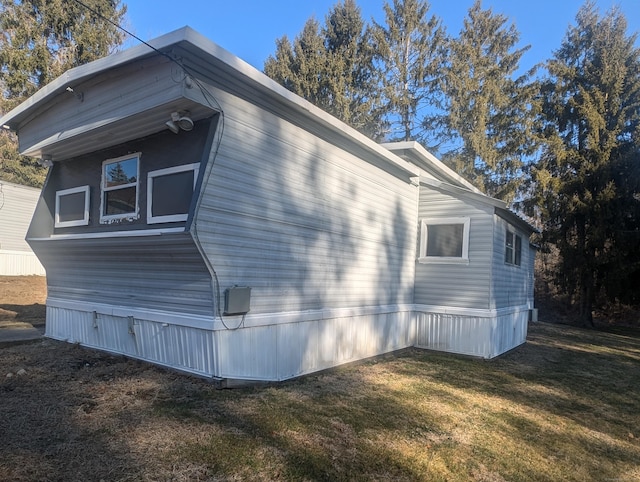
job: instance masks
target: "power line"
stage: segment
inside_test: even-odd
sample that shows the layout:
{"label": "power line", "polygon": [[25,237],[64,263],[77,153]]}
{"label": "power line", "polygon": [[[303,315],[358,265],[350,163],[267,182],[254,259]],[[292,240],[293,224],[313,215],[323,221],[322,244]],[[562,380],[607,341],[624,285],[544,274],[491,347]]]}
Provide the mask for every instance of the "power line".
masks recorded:
{"label": "power line", "polygon": [[89,6],[80,0],[72,0],[94,14],[98,17],[106,21],[117,28],[125,33],[129,36],[135,39],[148,47],[158,53],[166,57],[179,64],[177,61],[167,54],[157,49],[150,44],[126,29],[120,25],[109,18],[105,16],[93,8]]}

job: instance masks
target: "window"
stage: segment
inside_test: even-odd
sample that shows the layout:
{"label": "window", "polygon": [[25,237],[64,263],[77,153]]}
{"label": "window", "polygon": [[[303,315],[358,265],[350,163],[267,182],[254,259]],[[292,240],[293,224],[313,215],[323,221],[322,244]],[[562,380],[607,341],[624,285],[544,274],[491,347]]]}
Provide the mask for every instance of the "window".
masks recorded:
{"label": "window", "polygon": [[149,224],[157,223],[186,221],[188,216],[198,172],[198,164],[188,164],[149,172],[147,184],[147,220]]}
{"label": "window", "polygon": [[105,161],[102,167],[102,175],[101,222],[107,222],[113,220],[138,217],[138,189],[139,167],[139,153],[130,155]]}
{"label": "window", "polygon": [[89,221],[89,194],[90,190],[89,186],[83,186],[62,190],[56,192],[55,209],[55,220],[54,227],[59,228],[77,226],[88,225]]}
{"label": "window", "polygon": [[522,241],[521,236],[517,235],[511,231],[507,230],[506,234],[505,253],[505,263],[514,265],[519,266],[521,265],[521,261]]}
{"label": "window", "polygon": [[428,219],[422,220],[421,225],[420,253],[419,258],[419,262],[468,262],[468,247],[470,218],[443,218],[441,219]]}

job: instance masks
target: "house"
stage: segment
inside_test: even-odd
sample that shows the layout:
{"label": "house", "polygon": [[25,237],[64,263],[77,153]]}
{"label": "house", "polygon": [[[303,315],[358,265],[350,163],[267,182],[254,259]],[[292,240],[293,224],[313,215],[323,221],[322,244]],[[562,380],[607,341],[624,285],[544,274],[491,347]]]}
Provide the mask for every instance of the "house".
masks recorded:
{"label": "house", "polygon": [[21,152],[53,164],[28,233],[28,241],[48,271],[47,336],[126,355],[200,375],[228,380],[281,380],[411,346],[491,358],[524,343],[533,300],[533,250],[528,242],[533,229],[499,201],[485,196],[416,143],[378,144],[292,93],[186,26],[142,45],[72,69],[2,118],[0,123],[18,132]]}
{"label": "house", "polygon": [[15,184],[0,179],[0,276],[45,275],[44,268],[30,247],[25,240],[30,221],[40,194],[40,189]]}

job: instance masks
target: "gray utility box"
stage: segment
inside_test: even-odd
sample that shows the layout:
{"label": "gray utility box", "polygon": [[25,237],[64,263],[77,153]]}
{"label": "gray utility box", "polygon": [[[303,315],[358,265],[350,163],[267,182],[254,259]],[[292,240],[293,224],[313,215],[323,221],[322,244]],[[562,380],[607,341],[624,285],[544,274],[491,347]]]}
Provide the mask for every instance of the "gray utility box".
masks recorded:
{"label": "gray utility box", "polygon": [[229,288],[225,290],[225,298],[224,315],[232,315],[245,314],[250,311],[251,287],[242,287],[234,286],[236,287]]}

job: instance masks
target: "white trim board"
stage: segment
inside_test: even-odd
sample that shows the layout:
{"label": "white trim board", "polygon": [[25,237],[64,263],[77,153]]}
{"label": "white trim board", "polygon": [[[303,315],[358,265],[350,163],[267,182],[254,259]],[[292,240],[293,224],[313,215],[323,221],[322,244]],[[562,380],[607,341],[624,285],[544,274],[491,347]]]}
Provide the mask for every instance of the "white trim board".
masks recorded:
{"label": "white trim board", "polygon": [[185,232],[185,227],[180,227],[178,228],[150,229],[145,229],[122,231],[107,231],[86,233],[70,234],[54,234],[48,237],[39,237],[27,238],[27,241],[54,241],[59,240],[82,239],[117,238],[126,237],[135,237],[154,236],[159,235]]}
{"label": "white trim board", "polygon": [[243,319],[243,315],[223,317],[224,322],[217,317],[204,315],[186,314],[141,308],[111,305],[99,303],[89,303],[53,298],[49,297],[46,302],[48,307],[75,310],[89,313],[94,311],[100,314],[125,318],[131,316],[138,319],[189,327],[213,331],[223,331],[237,327],[248,328],[353,317],[372,316],[391,313],[411,312],[416,313],[433,313],[462,316],[486,318],[495,318],[531,309],[526,305],[499,309],[473,309],[428,305],[389,305],[286,312],[278,313],[253,314],[249,313]]}

